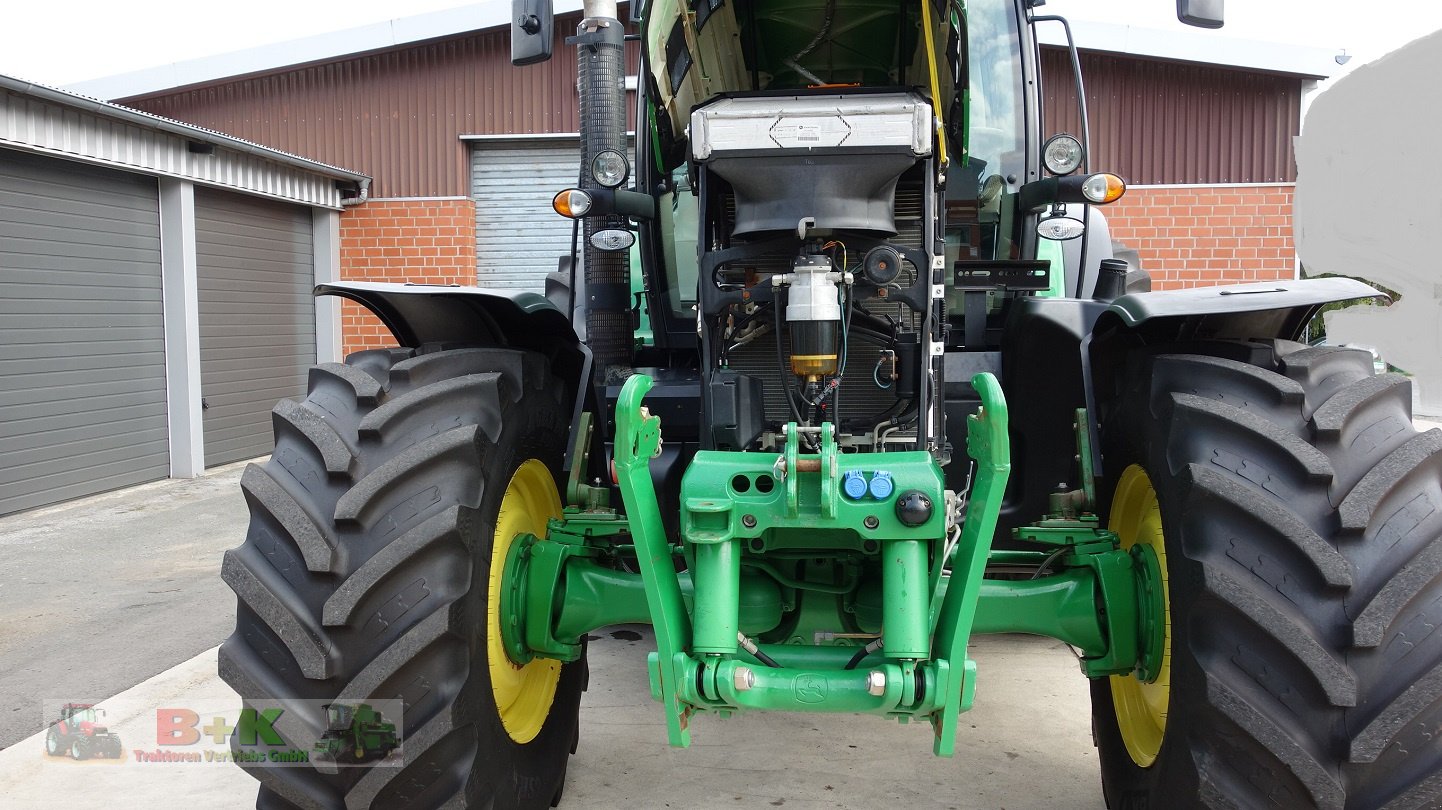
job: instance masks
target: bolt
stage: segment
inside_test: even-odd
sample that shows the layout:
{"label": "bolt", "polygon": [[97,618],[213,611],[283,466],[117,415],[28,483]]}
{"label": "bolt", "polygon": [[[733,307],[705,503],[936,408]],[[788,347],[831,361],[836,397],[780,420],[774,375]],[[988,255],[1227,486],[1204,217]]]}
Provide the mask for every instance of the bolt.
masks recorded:
{"label": "bolt", "polygon": [[734,670],[733,679],[734,689],[739,692],[748,691],[752,689],[756,684],[756,677],[754,672],[749,667],[739,666]]}
{"label": "bolt", "polygon": [[879,526],[879,519],[875,516],[866,516],[863,522],[865,528],[873,530]]}
{"label": "bolt", "polygon": [[868,673],[867,680],[867,693],[873,696],[880,697],[885,695],[887,684],[887,678],[883,671],[878,670]]}
{"label": "bolt", "polygon": [[741,519],[743,526],[749,529],[751,528],[755,528],[757,524],[757,520],[755,516],[751,514],[744,514]]}

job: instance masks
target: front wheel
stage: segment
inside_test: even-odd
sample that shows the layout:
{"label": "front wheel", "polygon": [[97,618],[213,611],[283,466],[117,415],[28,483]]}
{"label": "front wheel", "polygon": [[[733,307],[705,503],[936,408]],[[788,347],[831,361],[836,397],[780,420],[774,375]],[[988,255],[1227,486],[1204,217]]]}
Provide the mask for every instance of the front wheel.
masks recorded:
{"label": "front wheel", "polygon": [[88,749],[82,740],[75,740],[70,746],[69,751],[71,758],[78,761],[88,759],[89,755]]}
{"label": "front wheel", "polygon": [[1138,353],[1128,359],[1123,385],[1103,423],[1108,525],[1127,547],[1141,543],[1157,553],[1165,585],[1166,640],[1161,667],[1147,674],[1100,679],[1092,683],[1093,718],[1106,798],[1112,808],[1237,807],[1415,808],[1442,802],[1442,748],[1436,740],[1442,719],[1442,585],[1442,431],[1417,432],[1410,419],[1410,384],[1398,375],[1374,376],[1367,353],[1286,343],[1248,344],[1217,348],[1215,354]]}
{"label": "front wheel", "polygon": [[500,640],[499,598],[503,561],[512,541],[523,532],[545,538],[548,518],[561,516],[556,480],[568,427],[563,385],[539,354],[495,349],[452,349],[439,351],[376,350],[312,369],[306,400],[275,407],[276,449],[267,463],[247,469],[241,483],[253,518],[245,544],[226,554],[222,573],[238,597],[237,628],[220,650],[220,672],[251,706],[284,709],[274,728],[290,746],[310,751],[328,726],[323,705],[401,700],[402,762],[376,767],[358,747],[313,768],[256,766],[261,807],[544,808],[558,799],[574,740],[586,665],[537,659],[522,666],[510,661]]}

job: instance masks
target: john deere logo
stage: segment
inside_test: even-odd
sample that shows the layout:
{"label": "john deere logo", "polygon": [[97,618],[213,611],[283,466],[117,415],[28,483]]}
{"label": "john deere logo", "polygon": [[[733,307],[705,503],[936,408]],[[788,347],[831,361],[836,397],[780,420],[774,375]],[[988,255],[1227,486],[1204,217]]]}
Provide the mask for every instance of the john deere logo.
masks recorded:
{"label": "john deere logo", "polygon": [[809,704],[821,703],[826,699],[827,689],[825,680],[812,674],[801,674],[794,679],[793,686],[795,696],[797,701]]}

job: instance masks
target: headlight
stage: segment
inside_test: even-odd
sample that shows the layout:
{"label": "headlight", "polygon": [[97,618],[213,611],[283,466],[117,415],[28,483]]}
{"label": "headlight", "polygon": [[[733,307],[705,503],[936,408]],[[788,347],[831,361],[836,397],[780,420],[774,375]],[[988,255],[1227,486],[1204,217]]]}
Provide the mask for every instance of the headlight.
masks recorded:
{"label": "headlight", "polygon": [[617,151],[608,149],[602,151],[595,155],[591,163],[591,171],[593,179],[602,186],[608,188],[616,188],[625,183],[629,176],[629,165],[624,155]]}
{"label": "headlight", "polygon": [[1042,220],[1038,223],[1036,231],[1039,236],[1046,239],[1058,241],[1064,241],[1080,237],[1085,231],[1085,224],[1077,219],[1059,216]]}
{"label": "headlight", "polygon": [[590,238],[591,244],[601,251],[617,251],[629,249],[635,243],[635,236],[631,231],[623,229],[606,229],[596,231]]}
{"label": "headlight", "polygon": [[590,195],[579,189],[567,189],[558,193],[553,199],[553,208],[561,216],[574,219],[583,216],[590,210],[592,203]]}
{"label": "headlight", "polygon": [[1101,173],[1088,176],[1082,185],[1082,192],[1088,201],[1098,204],[1110,203],[1118,199],[1124,194],[1126,187],[1121,178],[1113,174]]}
{"label": "headlight", "polygon": [[1043,148],[1043,162],[1049,172],[1059,176],[1071,174],[1081,166],[1084,156],[1083,146],[1076,138],[1068,134],[1058,134],[1047,140]]}

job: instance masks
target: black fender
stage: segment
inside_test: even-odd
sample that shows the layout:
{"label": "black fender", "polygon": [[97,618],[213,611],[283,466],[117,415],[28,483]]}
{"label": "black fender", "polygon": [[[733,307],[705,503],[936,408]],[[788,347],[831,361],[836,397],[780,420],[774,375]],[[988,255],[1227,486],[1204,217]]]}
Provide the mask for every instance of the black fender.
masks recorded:
{"label": "black fender", "polygon": [[[556,374],[567,381],[567,396],[573,412],[572,431],[587,403],[591,371],[591,352],[577,336],[566,314],[542,294],[521,290],[399,283],[344,281],[318,284],[313,291],[316,296],[333,295],[357,302],[377,316],[395,337],[401,347],[418,348],[426,344],[459,344],[524,349],[546,354]],[[566,469],[570,467],[572,442],[567,443]]]}
{"label": "black fender", "polygon": [[1076,409],[1087,408],[1094,473],[1100,478],[1102,460],[1096,427],[1108,406],[1128,352],[1140,346],[1200,344],[1215,341],[1296,339],[1313,316],[1327,303],[1386,296],[1362,282],[1344,278],[1320,278],[1137,293],[1103,303],[1087,299],[1026,298],[1014,300],[1003,336],[1001,378],[1011,415],[1013,469],[999,522],[999,538],[1004,542],[1011,528],[1039,520],[1048,508],[1048,495],[1061,485],[1079,489],[1074,422]]}

